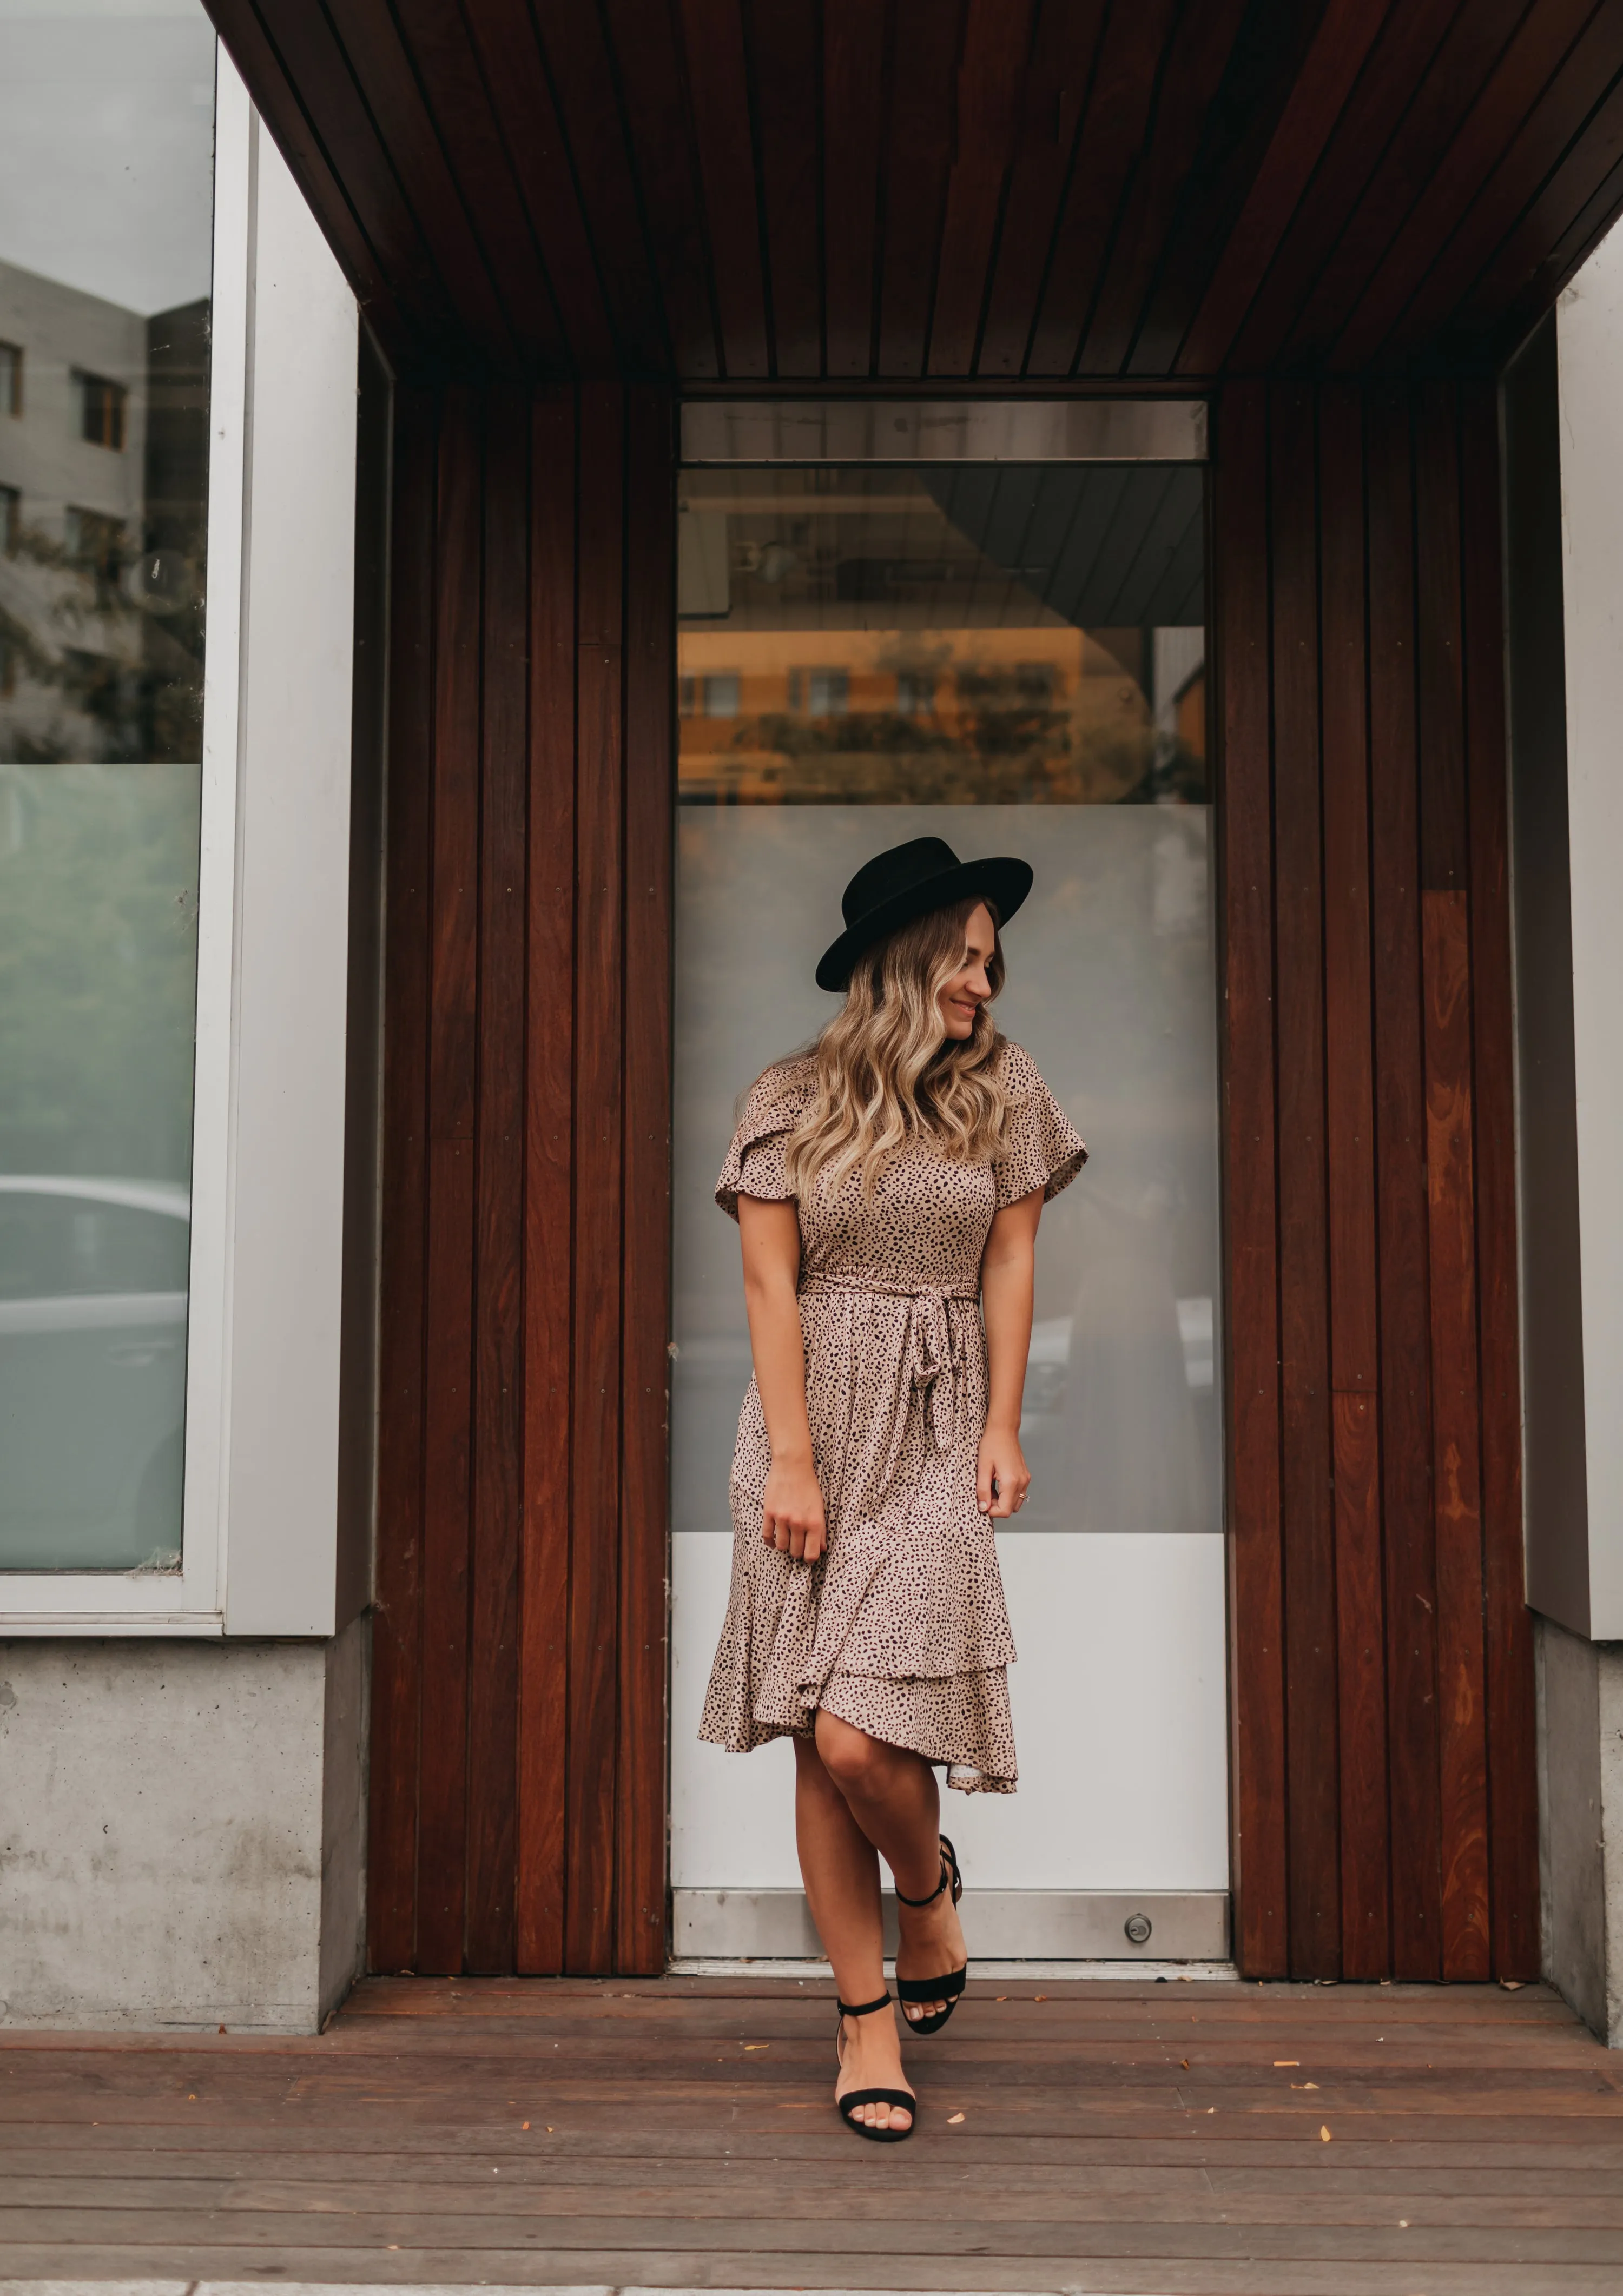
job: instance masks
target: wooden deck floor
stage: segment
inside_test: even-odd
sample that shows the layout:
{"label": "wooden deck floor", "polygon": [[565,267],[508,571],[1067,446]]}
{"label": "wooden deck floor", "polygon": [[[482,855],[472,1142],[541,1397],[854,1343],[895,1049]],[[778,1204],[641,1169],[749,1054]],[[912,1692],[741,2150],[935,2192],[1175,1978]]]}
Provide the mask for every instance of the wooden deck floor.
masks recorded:
{"label": "wooden deck floor", "polygon": [[1217,1983],[978,1982],[946,2034],[910,2047],[921,2127],[908,2146],[867,2146],[841,2130],[829,2106],[832,2019],[827,1986],[762,1980],[367,1982],[320,2039],[23,2034],[0,2036],[0,2278],[132,2276],[324,2282],[1090,2292],[1099,2296],[1615,2296],[1623,2284],[1623,2068],[1543,1988],[1290,1988]]}

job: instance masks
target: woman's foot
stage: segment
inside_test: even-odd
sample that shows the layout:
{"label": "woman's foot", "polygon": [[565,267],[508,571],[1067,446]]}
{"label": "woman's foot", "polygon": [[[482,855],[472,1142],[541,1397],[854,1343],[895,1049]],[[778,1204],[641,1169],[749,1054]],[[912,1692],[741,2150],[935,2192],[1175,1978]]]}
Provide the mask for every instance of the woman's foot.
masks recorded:
{"label": "woman's foot", "polygon": [[[967,1947],[959,1915],[949,1887],[944,1887],[929,1904],[915,1906],[898,1900],[899,1943],[895,1966],[898,1979],[919,1981],[955,1972],[966,1964]],[[949,2005],[945,1995],[937,2000],[903,2001],[902,2006],[903,2017],[911,2024],[941,2013]]]}
{"label": "woman's foot", "polygon": [[[893,2015],[886,2011],[859,2017],[845,2016],[841,2021],[836,2103],[847,2094],[870,2089],[911,2090],[902,2073],[899,2036]],[[886,2103],[869,2103],[854,2109],[845,2116],[854,2125],[901,2130],[910,2127],[913,2115],[904,2108]]]}

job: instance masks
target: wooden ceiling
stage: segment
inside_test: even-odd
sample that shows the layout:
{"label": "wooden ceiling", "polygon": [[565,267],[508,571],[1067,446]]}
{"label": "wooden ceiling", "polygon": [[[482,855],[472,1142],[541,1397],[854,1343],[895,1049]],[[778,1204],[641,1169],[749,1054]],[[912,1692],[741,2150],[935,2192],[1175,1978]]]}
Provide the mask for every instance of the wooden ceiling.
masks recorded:
{"label": "wooden ceiling", "polygon": [[404,369],[666,376],[683,381],[1164,379],[1286,370],[1368,371],[1423,359],[1496,364],[1513,348],[1623,206],[1623,0],[208,0],[218,27],[390,353]]}

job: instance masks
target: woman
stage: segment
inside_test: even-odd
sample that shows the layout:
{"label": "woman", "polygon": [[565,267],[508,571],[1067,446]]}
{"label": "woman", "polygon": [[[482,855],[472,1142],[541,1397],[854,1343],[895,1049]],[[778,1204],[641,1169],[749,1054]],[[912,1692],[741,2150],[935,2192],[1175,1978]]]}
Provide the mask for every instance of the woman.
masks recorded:
{"label": "woman", "polygon": [[961,864],[944,841],[925,837],[878,856],[853,878],[842,901],[846,928],[818,965],[818,985],[846,996],[812,1053],[770,1069],[751,1091],[715,1193],[739,1223],[754,1371],[741,1416],[729,1489],[736,1541],[729,1603],[705,1703],[701,1736],[737,1751],[791,1734],[796,1755],[796,1839],[807,1898],[836,1977],[840,2013],[838,2110],[861,2136],[894,2143],[911,2132],[913,2112],[883,1971],[878,1858],[890,1866],[901,1915],[897,1993],[915,2032],[939,2030],[962,1992],[967,1970],[956,1856],[940,1831],[935,1764],[961,1792],[1014,1792],[1017,1775],[1005,1668],[1014,1656],[992,1525],[1019,1513],[1030,1482],[1017,1435],[1033,1309],[1034,1247],[1042,1202],[1074,1178],[1086,1151],[1026,1054],[997,1034],[988,1008],[1004,980],[999,931],[1030,891],[1032,869],[1015,858]]}

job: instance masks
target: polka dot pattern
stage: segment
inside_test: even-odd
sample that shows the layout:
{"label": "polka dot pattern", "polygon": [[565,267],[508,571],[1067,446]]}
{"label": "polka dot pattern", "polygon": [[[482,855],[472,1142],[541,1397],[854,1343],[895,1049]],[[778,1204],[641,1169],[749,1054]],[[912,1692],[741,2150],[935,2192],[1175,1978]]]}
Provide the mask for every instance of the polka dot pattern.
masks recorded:
{"label": "polka dot pattern", "polygon": [[[812,1447],[830,1533],[826,1556],[810,1567],[762,1544],[762,1499],[771,1456],[754,1378],[744,1400],[729,1485],[734,1541],[729,1600],[700,1725],[701,1738],[741,1752],[782,1734],[808,1733],[819,1704],[874,1736],[946,1766],[949,1784],[967,1792],[1014,1792],[1017,1775],[1005,1669],[1015,1656],[991,1523],[976,1505],[976,1465],[987,1409],[986,1354],[979,1309],[979,1266],[995,1210],[1041,1187],[1048,1200],[1075,1177],[1086,1151],[1027,1054],[1011,1044],[1003,1050],[1010,1102],[1001,1154],[989,1166],[967,1165],[923,1144],[893,1160],[867,1205],[856,1174],[798,1209],[802,1246],[801,1308]],[[738,1196],[791,1201],[783,1152],[815,1088],[809,1056],[770,1069],[752,1091],[716,1187],[717,1202],[735,1218]]]}

